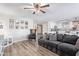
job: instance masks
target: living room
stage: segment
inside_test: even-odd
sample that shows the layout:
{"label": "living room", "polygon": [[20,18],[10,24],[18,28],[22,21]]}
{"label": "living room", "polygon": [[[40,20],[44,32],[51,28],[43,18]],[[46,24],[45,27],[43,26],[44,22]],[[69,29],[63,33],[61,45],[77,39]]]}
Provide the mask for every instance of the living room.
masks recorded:
{"label": "living room", "polygon": [[65,56],[79,56],[79,42],[78,38],[79,34],[79,3],[43,3],[45,4],[37,3],[0,3],[0,9],[1,7],[0,12],[0,55],[5,56],[62,56],[60,55]]}

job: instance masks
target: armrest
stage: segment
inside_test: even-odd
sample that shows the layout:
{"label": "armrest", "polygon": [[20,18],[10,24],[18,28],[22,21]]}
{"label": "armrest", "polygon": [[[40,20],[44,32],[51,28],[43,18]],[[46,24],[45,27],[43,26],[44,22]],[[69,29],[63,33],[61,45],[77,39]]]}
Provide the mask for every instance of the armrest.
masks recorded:
{"label": "armrest", "polygon": [[79,39],[78,39],[75,45],[75,46],[79,51]]}
{"label": "armrest", "polygon": [[76,54],[76,56],[79,56],[79,50]]}
{"label": "armrest", "polygon": [[76,55],[76,54],[78,50],[74,45],[65,43],[62,43],[58,45],[58,49],[70,55]]}

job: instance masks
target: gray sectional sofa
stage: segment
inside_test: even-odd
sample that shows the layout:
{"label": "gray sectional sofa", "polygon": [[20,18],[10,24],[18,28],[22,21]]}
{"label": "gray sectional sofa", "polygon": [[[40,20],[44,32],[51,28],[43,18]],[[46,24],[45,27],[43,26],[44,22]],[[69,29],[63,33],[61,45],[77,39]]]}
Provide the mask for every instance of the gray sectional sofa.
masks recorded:
{"label": "gray sectional sofa", "polygon": [[58,35],[54,34],[47,34],[49,35],[45,38],[41,37],[38,41],[39,45],[51,50],[53,49],[57,52],[56,53],[59,51],[65,54],[62,55],[75,56],[79,49],[75,46],[77,41],[79,37],[75,35],[71,35],[63,34],[56,34]]}

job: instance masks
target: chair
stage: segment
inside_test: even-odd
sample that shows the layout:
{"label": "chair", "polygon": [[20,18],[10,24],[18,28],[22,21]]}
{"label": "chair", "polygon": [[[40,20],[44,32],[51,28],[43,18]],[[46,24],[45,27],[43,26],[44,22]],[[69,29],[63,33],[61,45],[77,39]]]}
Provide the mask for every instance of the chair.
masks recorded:
{"label": "chair", "polygon": [[36,39],[36,34],[34,33],[32,33],[28,35],[28,39],[33,40],[31,39]]}

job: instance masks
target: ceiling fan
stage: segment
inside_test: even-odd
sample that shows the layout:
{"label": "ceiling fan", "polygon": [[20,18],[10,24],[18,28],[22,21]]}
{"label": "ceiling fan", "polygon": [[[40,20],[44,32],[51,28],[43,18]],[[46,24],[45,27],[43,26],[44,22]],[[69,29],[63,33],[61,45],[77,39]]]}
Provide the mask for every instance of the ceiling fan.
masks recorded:
{"label": "ceiling fan", "polygon": [[31,6],[31,8],[26,6],[24,9],[32,9],[33,10],[33,14],[40,13],[38,12],[47,13],[42,9],[50,6],[48,5],[50,4],[46,4],[44,5],[40,3],[33,3]]}

